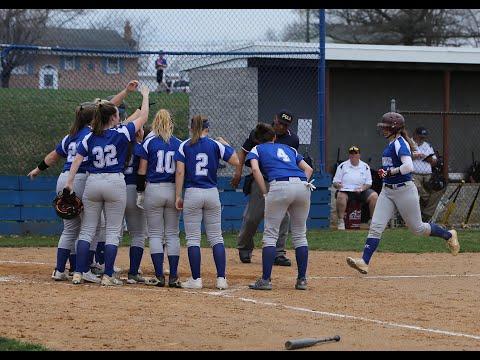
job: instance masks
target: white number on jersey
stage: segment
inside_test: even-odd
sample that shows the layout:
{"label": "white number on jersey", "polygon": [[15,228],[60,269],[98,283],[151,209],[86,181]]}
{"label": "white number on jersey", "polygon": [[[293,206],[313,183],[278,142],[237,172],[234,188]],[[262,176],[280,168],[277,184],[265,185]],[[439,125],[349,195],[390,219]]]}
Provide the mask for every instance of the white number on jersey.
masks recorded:
{"label": "white number on jersey", "polygon": [[77,147],[75,142],[71,142],[68,146],[67,161],[68,162],[73,162],[74,159],[77,151]]}
{"label": "white number on jersey", "polygon": [[109,144],[102,148],[101,146],[97,146],[92,149],[92,154],[95,155],[95,159],[93,163],[96,168],[103,168],[106,166],[112,166],[118,164],[118,161],[116,157],[117,153],[116,148],[113,144]]}
{"label": "white number on jersey", "polygon": [[282,148],[278,148],[277,153],[277,157],[281,159],[282,161],[287,162],[291,162],[290,158],[288,156],[284,151]]}
{"label": "white number on jersey", "polygon": [[195,175],[198,176],[207,176],[208,174],[208,169],[204,168],[208,165],[208,155],[204,153],[200,153],[196,155],[196,160],[198,161],[196,165]]}
{"label": "white number on jersey", "polygon": [[159,173],[163,173],[165,172],[171,174],[175,173],[175,163],[173,159],[175,152],[173,151],[169,151],[165,154],[164,150],[158,150],[157,153],[157,161],[156,172]]}

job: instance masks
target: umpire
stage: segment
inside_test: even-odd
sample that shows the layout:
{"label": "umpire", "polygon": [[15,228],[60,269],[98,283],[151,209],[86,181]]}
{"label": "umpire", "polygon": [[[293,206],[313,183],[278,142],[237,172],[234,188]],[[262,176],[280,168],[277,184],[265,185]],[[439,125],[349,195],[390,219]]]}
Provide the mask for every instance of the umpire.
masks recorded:
{"label": "umpire", "polygon": [[[248,203],[244,211],[242,223],[237,242],[240,260],[244,263],[250,263],[254,245],[253,238],[261,221],[264,220],[265,200],[257,184],[253,179],[253,175],[251,173],[245,177],[244,193],[250,194]],[[285,109],[275,115],[272,125],[276,134],[276,142],[290,146],[297,150],[299,147],[299,140],[298,136],[290,131],[289,127],[294,120],[293,115]],[[279,237],[276,244],[276,255],[274,265],[285,266],[291,266],[291,260],[286,257],[285,244],[288,236],[289,222],[289,216],[286,214],[280,226],[279,233]],[[254,130],[252,130],[242,146],[242,150],[238,151],[239,162],[231,182],[232,188],[237,188],[241,178],[246,155],[255,146],[259,144],[254,137]],[[265,180],[267,188],[269,188],[269,183]]]}

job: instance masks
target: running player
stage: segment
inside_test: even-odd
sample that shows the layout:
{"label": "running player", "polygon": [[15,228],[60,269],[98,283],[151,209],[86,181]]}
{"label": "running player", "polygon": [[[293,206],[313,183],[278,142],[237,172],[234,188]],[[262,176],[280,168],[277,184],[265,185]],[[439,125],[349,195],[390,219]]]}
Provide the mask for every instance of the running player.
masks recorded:
{"label": "running player", "polygon": [[87,135],[79,145],[76,156],[71,167],[66,186],[70,191],[73,187],[73,179],[84,157],[88,156],[88,170],[89,174],[82,199],[85,207],[84,216],[77,245],[77,264],[72,283],[77,284],[81,283],[84,273],[88,270],[86,266],[90,244],[95,234],[101,211],[104,209],[106,225],[105,270],[101,282],[104,286],[123,285],[122,281],[113,276],[115,260],[121,235],[121,230],[126,204],[126,186],[123,173],[128,147],[128,143],[136,141],[135,134],[146,122],[148,118],[149,105],[148,98],[149,92],[148,87],[143,86],[141,91],[143,99],[140,115],[137,119],[125,126],[119,124],[119,115],[117,107],[111,102],[104,100],[99,100],[96,105],[95,115],[92,125],[92,132]]}
{"label": "running player", "polygon": [[382,167],[379,171],[379,175],[383,178],[383,187],[376,204],[362,258],[355,258],[347,257],[347,264],[363,274],[368,274],[368,266],[372,256],[379,244],[381,237],[396,208],[408,227],[415,235],[419,235],[439,237],[444,239],[452,255],[457,255],[460,248],[456,230],[446,230],[434,223],[423,223],[421,215],[418,191],[412,180],[413,163],[411,150],[416,148],[405,130],[405,120],[401,114],[393,112],[383,114],[381,122],[376,125],[389,142],[382,155]]}
{"label": "running player", "polygon": [[[289,213],[291,222],[291,232],[293,244],[295,250],[298,272],[295,288],[301,290],[306,290],[307,286],[306,273],[308,261],[308,244],[306,236],[306,223],[310,207],[310,193],[315,187],[307,181],[313,175],[313,169],[304,161],[302,156],[293,148],[283,144],[274,143],[276,135],[273,126],[261,123],[256,126],[255,137],[261,144],[253,147],[246,157],[246,162],[250,163],[253,176],[265,199],[265,222],[263,238],[262,262],[263,272],[262,277],[248,287],[257,290],[272,290],[271,275],[276,253],[276,246],[280,225],[287,212]],[[268,193],[263,175],[267,176],[267,180],[270,185]]]}
{"label": "running player", "polygon": [[[238,158],[233,148],[221,138],[214,140],[208,137],[210,122],[206,117],[197,115],[192,118],[190,125],[192,137],[181,143],[174,157],[176,161],[176,198],[175,205],[178,210],[183,209],[183,214],[190,266],[192,276],[180,284],[184,288],[201,289],[203,286],[200,272],[201,258],[200,246],[201,234],[201,223],[203,218],[208,241],[212,247],[217,273],[216,288],[225,290],[228,286],[225,275],[226,257],[221,227],[221,206],[217,184],[217,173],[220,158],[234,166],[238,166]],[[185,183],[185,200],[182,199],[182,190]]]}
{"label": "running player", "polygon": [[[138,205],[144,208],[146,213],[151,257],[155,271],[155,277],[146,281],[146,285],[153,285],[161,287],[165,286],[165,278],[163,270],[164,256],[164,246],[163,242],[165,238],[170,271],[168,283],[169,287],[180,287],[177,271],[180,252],[179,226],[180,212],[175,206],[175,167],[174,154],[178,149],[181,141],[173,135],[174,125],[169,112],[164,109],[159,109],[152,124],[152,131],[147,137],[139,148],[138,153],[141,159],[139,165],[137,179]],[[148,183],[145,185],[145,178]]]}

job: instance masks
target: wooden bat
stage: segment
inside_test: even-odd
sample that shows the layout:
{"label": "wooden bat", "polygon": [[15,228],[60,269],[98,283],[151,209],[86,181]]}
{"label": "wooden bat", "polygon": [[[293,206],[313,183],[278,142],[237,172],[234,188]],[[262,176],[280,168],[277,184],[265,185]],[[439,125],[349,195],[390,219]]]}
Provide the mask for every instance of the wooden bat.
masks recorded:
{"label": "wooden bat", "polygon": [[[452,212],[455,210],[456,206],[456,200],[460,192],[462,186],[463,186],[465,182],[463,179],[455,191],[456,191],[456,193],[451,201],[447,204],[445,212],[443,217],[441,223],[445,225],[448,225],[449,218]],[[451,195],[448,199],[450,200]]]}
{"label": "wooden bat", "polygon": [[288,350],[293,350],[308,347],[315,345],[319,343],[323,343],[335,341],[336,342],[340,341],[340,335],[336,335],[332,337],[322,338],[304,338],[300,339],[290,340],[285,343],[285,348]]}
{"label": "wooden bat", "polygon": [[464,223],[462,223],[462,227],[465,228],[469,225],[468,224],[469,221],[478,197],[480,192],[480,186],[478,186],[477,191],[468,211],[466,219]]}

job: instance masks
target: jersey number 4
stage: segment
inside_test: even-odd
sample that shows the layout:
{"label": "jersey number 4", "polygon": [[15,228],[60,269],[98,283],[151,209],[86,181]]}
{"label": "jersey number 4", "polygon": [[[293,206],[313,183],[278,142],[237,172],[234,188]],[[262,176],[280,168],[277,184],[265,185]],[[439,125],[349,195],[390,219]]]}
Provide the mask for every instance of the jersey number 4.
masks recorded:
{"label": "jersey number 4", "polygon": [[117,165],[118,161],[116,157],[117,153],[115,145],[110,144],[102,148],[101,146],[97,146],[92,149],[92,153],[95,157],[93,163],[96,168],[103,168],[106,166],[110,166]]}
{"label": "jersey number 4", "polygon": [[165,150],[158,150],[157,153],[157,161],[156,172],[159,173],[166,173],[164,172],[171,174],[175,173],[175,163],[173,159],[175,152],[171,151],[167,151],[165,155]]}
{"label": "jersey number 4", "polygon": [[281,159],[281,160],[285,162],[289,162],[291,161],[287,154],[285,153],[283,149],[279,148],[278,147],[277,153],[277,157]]}

